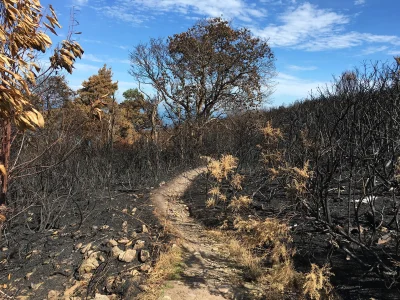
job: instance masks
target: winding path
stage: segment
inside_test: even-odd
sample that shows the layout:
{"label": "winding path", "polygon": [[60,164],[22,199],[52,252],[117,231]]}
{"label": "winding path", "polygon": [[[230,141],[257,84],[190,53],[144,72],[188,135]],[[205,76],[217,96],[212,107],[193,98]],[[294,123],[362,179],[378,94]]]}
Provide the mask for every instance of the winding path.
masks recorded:
{"label": "winding path", "polygon": [[241,272],[229,258],[229,254],[226,245],[222,242],[211,236],[207,232],[203,226],[190,217],[186,205],[179,199],[184,193],[194,179],[207,169],[202,167],[186,172],[178,176],[153,192],[151,199],[156,208],[156,214],[160,219],[180,240],[180,244],[183,250],[184,266],[184,270],[180,280],[166,282],[162,295],[159,299],[168,300],[205,300],[238,299],[254,299],[254,296],[250,298],[251,291],[242,286]]}

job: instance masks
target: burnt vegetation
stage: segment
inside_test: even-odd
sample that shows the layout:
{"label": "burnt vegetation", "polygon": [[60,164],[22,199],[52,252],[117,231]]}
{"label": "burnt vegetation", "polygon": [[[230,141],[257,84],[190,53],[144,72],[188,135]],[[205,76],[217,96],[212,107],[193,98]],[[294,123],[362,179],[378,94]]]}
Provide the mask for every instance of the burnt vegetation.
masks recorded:
{"label": "burnt vegetation", "polygon": [[[2,29],[0,59],[5,67],[1,69],[0,109],[1,131],[0,171],[2,188],[0,199],[0,284],[1,298],[28,294],[32,297],[45,297],[48,291],[35,286],[26,289],[28,267],[37,270],[69,278],[74,289],[64,296],[94,297],[97,292],[122,298],[135,296],[143,291],[139,286],[151,267],[143,267],[144,259],[129,269],[144,275],[132,282],[111,258],[116,246],[108,239],[120,239],[127,249],[141,237],[150,251],[153,265],[170,238],[153,217],[147,197],[151,188],[181,171],[203,164],[205,155],[209,161],[207,175],[197,181],[188,200],[190,213],[211,228],[233,233],[230,243],[233,258],[240,260],[249,281],[257,281],[278,298],[288,289],[307,299],[399,298],[400,264],[400,59],[390,63],[367,63],[336,78],[331,86],[321,87],[312,96],[286,107],[261,109],[273,89],[274,55],[267,42],[254,37],[248,29],[233,29],[229,23],[219,18],[200,21],[187,31],[165,39],[153,39],[147,44],[138,44],[130,53],[133,88],[123,92],[124,101],[116,102],[117,82],[113,82],[112,71],[106,65],[84,82],[78,91],[71,90],[65,77],[53,71],[64,69],[72,73],[73,63],[84,52],[71,37],[54,51],[49,70],[41,70],[35,62],[37,50],[45,52],[50,45],[49,37],[37,28],[53,31],[59,24],[51,7],[50,24],[40,24],[40,1],[2,1],[0,8]],[[76,264],[64,271],[56,262],[58,256],[66,261],[75,259],[60,253],[49,258],[53,267],[39,267],[58,238],[66,251],[81,251],[92,235],[97,236],[95,252],[83,251],[85,262],[98,261],[89,271]],[[30,22],[38,25],[34,31],[29,29]],[[10,276],[22,279],[11,284]],[[118,259],[126,259],[119,251]]]}

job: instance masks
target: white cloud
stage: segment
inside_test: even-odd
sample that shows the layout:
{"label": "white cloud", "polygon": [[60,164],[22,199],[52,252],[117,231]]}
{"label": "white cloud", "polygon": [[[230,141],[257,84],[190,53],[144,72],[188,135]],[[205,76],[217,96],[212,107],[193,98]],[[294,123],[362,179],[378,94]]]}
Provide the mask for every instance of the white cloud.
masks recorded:
{"label": "white cloud", "polygon": [[400,56],[400,50],[391,50],[390,52],[389,50],[387,54],[390,55],[396,56]]}
{"label": "white cloud", "polygon": [[305,98],[309,96],[311,91],[317,92],[318,87],[324,88],[329,82],[302,79],[291,75],[279,72],[276,81],[277,83],[276,90],[272,96],[274,98],[284,99],[288,99],[288,101],[292,101]]}
{"label": "white cloud", "polygon": [[89,0],[73,0],[74,5],[79,6],[83,6],[88,4]]}
{"label": "white cloud", "polygon": [[261,18],[266,16],[266,10],[255,5],[249,4],[243,0],[226,0],[222,1],[208,0],[204,0],[200,1],[196,0],[145,0],[115,0],[113,5],[106,5],[99,7],[92,6],[92,8],[109,17],[132,24],[141,24],[159,14],[170,13],[177,13],[185,15],[193,15],[209,17],[219,17],[223,16],[226,19],[238,19],[247,22],[251,22],[256,18]]}
{"label": "white cloud", "polygon": [[85,53],[82,58],[82,59],[87,60],[94,62],[102,62],[104,61],[92,54],[89,54]]}
{"label": "white cloud", "polygon": [[365,4],[365,0],[355,0],[354,4],[357,5],[361,5]]}
{"label": "white cloud", "polygon": [[385,43],[395,45],[400,45],[400,38],[397,36],[377,35],[352,31],[347,33],[345,28],[351,21],[349,16],[331,11],[326,9],[320,9],[316,6],[306,2],[298,7],[289,9],[278,17],[279,24],[273,24],[261,29],[257,28],[252,28],[255,34],[265,38],[269,38],[270,46],[294,48],[309,51],[318,51],[334,49],[343,49],[362,45],[366,43]]}
{"label": "white cloud", "polygon": [[75,71],[86,72],[96,72],[100,69],[98,68],[100,67],[92,65],[83,63],[74,63]]}
{"label": "white cloud", "polygon": [[124,59],[112,58],[106,55],[97,56],[92,54],[89,54],[85,53],[82,58],[84,60],[100,63],[106,64],[107,63],[113,63],[130,64],[130,60],[126,59]]}
{"label": "white cloud", "polygon": [[300,66],[294,65],[291,65],[287,66],[288,69],[296,71],[311,71],[319,69],[315,66]]}
{"label": "white cloud", "polygon": [[371,46],[373,47],[367,47],[367,48],[363,50],[361,54],[364,55],[368,55],[380,52],[382,52],[388,49],[388,46],[375,46],[377,47]]}

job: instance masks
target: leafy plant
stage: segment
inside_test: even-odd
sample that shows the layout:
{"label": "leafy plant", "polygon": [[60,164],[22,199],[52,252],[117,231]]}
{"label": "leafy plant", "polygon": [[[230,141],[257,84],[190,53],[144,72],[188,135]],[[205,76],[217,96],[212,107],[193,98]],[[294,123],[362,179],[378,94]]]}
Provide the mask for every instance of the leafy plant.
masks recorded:
{"label": "leafy plant", "polygon": [[37,64],[36,55],[39,51],[43,53],[51,46],[52,42],[46,31],[56,34],[55,27],[61,28],[54,9],[49,5],[50,14],[45,16],[47,21],[43,21],[43,8],[38,0],[23,1],[5,0],[0,4],[0,40],[2,44],[0,51],[0,60],[1,64],[0,71],[1,82],[0,97],[0,119],[2,131],[1,135],[2,147],[0,151],[0,174],[2,188],[0,196],[0,205],[5,204],[8,187],[8,175],[12,129],[13,124],[20,130],[34,130],[38,127],[44,127],[44,119],[40,112],[34,108],[30,101],[31,91],[30,86],[36,86],[37,77],[56,69],[64,69],[71,73],[75,59],[82,57],[83,51],[77,42],[70,40],[66,40],[61,43],[61,47],[55,49],[54,53],[50,58],[51,66],[43,72]]}

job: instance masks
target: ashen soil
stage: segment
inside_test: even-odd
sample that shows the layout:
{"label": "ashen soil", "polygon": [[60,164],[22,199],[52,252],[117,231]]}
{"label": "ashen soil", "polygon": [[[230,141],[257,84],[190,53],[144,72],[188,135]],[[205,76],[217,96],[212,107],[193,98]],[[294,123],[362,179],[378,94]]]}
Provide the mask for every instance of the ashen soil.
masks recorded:
{"label": "ashen soil", "polygon": [[[333,250],[329,258],[331,248],[328,243],[328,234],[316,231],[310,226],[301,221],[295,207],[288,204],[284,194],[276,194],[272,201],[266,202],[264,197],[257,193],[254,198],[255,202],[252,208],[247,211],[245,215],[251,215],[261,217],[275,217],[277,216],[289,221],[293,231],[294,245],[296,249],[296,254],[294,258],[295,263],[295,267],[298,271],[309,272],[311,263],[316,263],[320,266],[328,262],[332,267],[332,272],[336,275],[331,278],[332,282],[338,295],[344,299],[400,299],[400,291],[399,287],[387,288],[388,283],[379,278],[373,273],[369,273],[364,269],[355,261],[346,259],[346,255],[339,250]],[[197,179],[185,193],[182,198],[190,211],[192,217],[206,228],[211,229],[219,228],[223,223],[226,218],[222,213],[222,209],[218,207],[210,209],[205,207],[206,195],[206,176],[199,176]],[[336,213],[346,214],[347,210],[347,206],[341,201],[336,201],[334,209]],[[247,186],[250,194],[258,187],[256,186],[251,186],[251,180],[242,186]],[[262,190],[263,195],[268,197],[270,190],[274,187],[269,186]]]}
{"label": "ashen soil", "polygon": [[[65,209],[58,225],[39,232],[35,232],[35,215],[24,213],[5,225],[0,243],[0,299],[93,299],[135,299],[137,294],[143,291],[146,277],[164,244],[168,239],[164,234],[163,228],[153,213],[154,208],[149,201],[150,189],[114,191],[110,194],[100,192],[89,199],[76,199],[79,210]],[[122,251],[136,248],[136,253],[131,262],[121,261],[127,258],[117,257],[115,249]],[[98,262],[87,261],[90,264],[82,265],[91,256]],[[148,254],[138,258],[141,253]],[[111,239],[116,246],[110,244]],[[33,229],[28,229],[27,224]]]}

